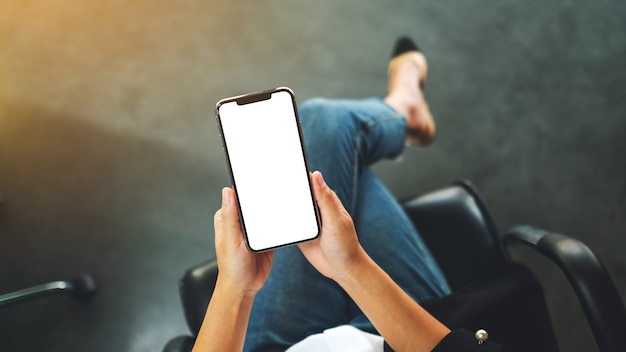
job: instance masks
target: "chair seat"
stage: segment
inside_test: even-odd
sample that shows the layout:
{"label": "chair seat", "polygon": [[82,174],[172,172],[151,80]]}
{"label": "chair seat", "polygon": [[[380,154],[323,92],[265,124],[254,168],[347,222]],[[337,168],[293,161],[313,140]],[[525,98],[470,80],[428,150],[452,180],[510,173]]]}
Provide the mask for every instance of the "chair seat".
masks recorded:
{"label": "chair seat", "polygon": [[[521,351],[551,352],[558,351],[557,343],[548,312],[543,289],[534,275],[524,265],[517,263],[508,263],[490,273],[482,279],[464,287],[443,298],[425,301],[420,303],[426,310],[451,329],[463,328],[472,330],[485,329],[489,334],[489,339],[505,345],[507,351]],[[533,338],[528,338],[531,333]]]}

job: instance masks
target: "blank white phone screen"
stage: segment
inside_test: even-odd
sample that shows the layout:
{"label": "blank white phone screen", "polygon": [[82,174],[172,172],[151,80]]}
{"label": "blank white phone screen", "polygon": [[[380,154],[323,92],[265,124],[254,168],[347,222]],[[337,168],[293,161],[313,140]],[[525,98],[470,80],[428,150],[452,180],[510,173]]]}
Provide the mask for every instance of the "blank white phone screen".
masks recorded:
{"label": "blank white phone screen", "polygon": [[273,93],[270,99],[241,105],[234,101],[220,105],[218,114],[239,204],[243,226],[250,248],[256,251],[264,250],[315,238],[319,234],[319,229],[306,166],[291,94],[280,90]]}

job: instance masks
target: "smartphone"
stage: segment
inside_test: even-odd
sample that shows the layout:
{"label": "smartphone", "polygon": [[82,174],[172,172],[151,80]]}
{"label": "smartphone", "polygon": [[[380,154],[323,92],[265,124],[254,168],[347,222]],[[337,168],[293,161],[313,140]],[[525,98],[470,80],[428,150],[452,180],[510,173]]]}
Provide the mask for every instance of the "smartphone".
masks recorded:
{"label": "smartphone", "polygon": [[216,115],[231,178],[239,210],[241,226],[248,246],[253,252],[265,251],[314,239],[320,235],[320,218],[309,177],[309,170],[294,93],[289,88],[281,87],[271,90],[223,99],[216,104]]}

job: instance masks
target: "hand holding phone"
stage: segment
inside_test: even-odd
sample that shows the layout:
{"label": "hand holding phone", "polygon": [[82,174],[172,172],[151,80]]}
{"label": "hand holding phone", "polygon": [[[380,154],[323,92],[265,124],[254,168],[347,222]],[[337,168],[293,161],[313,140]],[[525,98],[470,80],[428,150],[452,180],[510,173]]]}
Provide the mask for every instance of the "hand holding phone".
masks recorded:
{"label": "hand holding phone", "polygon": [[239,210],[242,229],[249,248],[254,251],[264,251],[316,238],[320,231],[320,221],[311,186],[305,150],[294,95],[290,88],[278,88],[273,90],[224,99],[216,104],[216,113]]}

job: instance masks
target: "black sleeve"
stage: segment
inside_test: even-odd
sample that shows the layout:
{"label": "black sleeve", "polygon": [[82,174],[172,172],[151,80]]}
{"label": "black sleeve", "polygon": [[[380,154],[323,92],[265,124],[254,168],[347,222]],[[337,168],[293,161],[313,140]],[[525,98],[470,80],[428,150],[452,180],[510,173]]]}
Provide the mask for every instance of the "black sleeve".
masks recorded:
{"label": "black sleeve", "polygon": [[478,343],[473,333],[465,329],[459,329],[451,332],[436,346],[433,352],[446,352],[450,351],[459,352],[463,351],[464,352],[504,352],[503,346],[494,342],[488,340],[481,344]]}

